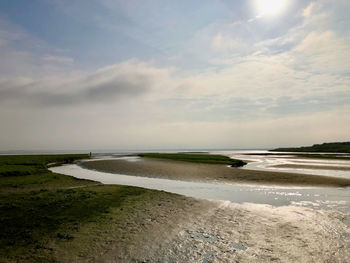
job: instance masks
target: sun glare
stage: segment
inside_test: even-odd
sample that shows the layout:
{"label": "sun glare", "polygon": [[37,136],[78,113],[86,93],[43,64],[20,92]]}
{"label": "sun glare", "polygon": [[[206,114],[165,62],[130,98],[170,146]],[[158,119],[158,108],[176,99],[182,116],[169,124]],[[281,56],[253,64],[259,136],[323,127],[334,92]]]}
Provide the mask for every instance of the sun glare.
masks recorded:
{"label": "sun glare", "polygon": [[289,0],[256,0],[256,6],[258,11],[258,15],[260,16],[273,15],[277,15],[283,12],[287,4],[287,1]]}

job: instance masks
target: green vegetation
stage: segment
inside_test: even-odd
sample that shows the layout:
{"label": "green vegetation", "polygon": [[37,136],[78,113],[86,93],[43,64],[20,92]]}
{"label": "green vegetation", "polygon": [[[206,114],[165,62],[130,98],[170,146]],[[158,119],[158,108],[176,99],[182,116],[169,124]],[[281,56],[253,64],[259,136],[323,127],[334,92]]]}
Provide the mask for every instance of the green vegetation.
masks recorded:
{"label": "green vegetation", "polygon": [[58,188],[63,182],[65,186],[73,186],[81,184],[81,180],[66,176],[55,174],[47,170],[48,163],[52,165],[57,164],[70,163],[79,159],[88,158],[88,155],[84,154],[78,154],[74,155],[4,155],[0,156],[0,189],[3,191],[27,191],[45,188]]}
{"label": "green vegetation", "polygon": [[[62,242],[73,240],[76,234],[85,224],[93,222],[97,224],[102,224],[107,218],[112,208],[116,208],[129,209],[129,206],[134,204],[130,201],[137,197],[142,198],[143,195],[147,194],[147,190],[133,187],[113,186],[93,186],[91,187],[50,191],[43,189],[26,193],[12,193],[0,194],[1,205],[0,210],[1,217],[0,222],[0,227],[2,230],[0,233],[0,257],[4,257],[37,261],[40,257],[44,257],[46,260],[50,258],[51,247],[47,245],[48,240],[55,242]],[[119,213],[119,216],[124,216],[126,213]]]}
{"label": "green vegetation", "polygon": [[57,164],[71,163],[76,160],[90,157],[86,154],[76,154],[74,155],[68,154],[64,155],[0,155],[0,177],[13,176],[21,176],[25,175],[38,174],[47,172],[47,165],[56,163]]}
{"label": "green vegetation", "polygon": [[245,155],[255,155],[274,156],[279,156],[283,155],[288,156],[292,155],[297,157],[308,158],[326,159],[345,160],[350,160],[350,158],[349,154],[336,154],[318,153],[311,153],[313,154],[305,153],[292,153],[294,154],[288,153],[250,153]]}
{"label": "green vegetation", "polygon": [[330,143],[316,144],[312,146],[308,146],[293,148],[279,148],[271,150],[272,151],[287,152],[318,152],[339,153],[350,153],[350,142],[332,142],[334,143]]}
{"label": "green vegetation", "polygon": [[226,156],[218,155],[203,154],[181,153],[142,153],[137,155],[141,157],[152,158],[168,159],[178,161],[182,161],[199,163],[216,164],[224,164],[229,165],[233,167],[240,167],[245,165],[246,163],[240,160],[234,159],[232,159]]}
{"label": "green vegetation", "polygon": [[[159,192],[134,187],[120,186],[105,186],[93,181],[79,179],[50,172],[46,167],[51,163],[69,163],[82,158],[88,158],[88,155],[29,155],[13,156],[0,156],[0,262],[56,262],[55,250],[61,242],[73,242],[76,234],[89,223],[101,225],[107,222],[109,211],[119,208],[124,211],[115,215],[114,219],[130,214],[137,200],[142,199],[149,195],[154,195]],[[87,233],[92,247],[94,243],[92,239],[95,235]]]}

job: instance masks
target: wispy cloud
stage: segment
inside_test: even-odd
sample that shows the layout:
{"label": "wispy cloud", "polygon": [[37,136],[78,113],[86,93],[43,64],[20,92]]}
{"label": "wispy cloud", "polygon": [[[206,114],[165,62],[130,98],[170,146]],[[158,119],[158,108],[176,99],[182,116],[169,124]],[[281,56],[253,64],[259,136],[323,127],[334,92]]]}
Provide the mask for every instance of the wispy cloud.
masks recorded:
{"label": "wispy cloud", "polygon": [[[113,146],[136,147],[208,146],[265,147],[271,145],[285,144],[286,140],[294,143],[319,142],[328,138],[345,139],[350,128],[350,71],[350,30],[345,10],[350,10],[349,4],[344,0],[336,4],[324,0],[296,5],[287,18],[273,23],[260,19],[249,22],[249,15],[238,17],[233,11],[221,9],[219,14],[227,13],[225,18],[208,18],[205,24],[199,23],[200,14],[196,16],[197,25],[183,32],[178,27],[172,27],[172,20],[167,22],[165,14],[159,14],[154,17],[148,16],[140,8],[134,9],[135,2],[124,4],[113,1],[103,1],[102,8],[122,5],[123,21],[104,29],[110,20],[108,16],[100,20],[96,16],[92,19],[101,31],[112,32],[116,28],[138,41],[138,53],[122,54],[128,44],[135,45],[128,37],[113,47],[120,59],[102,66],[92,60],[86,64],[70,50],[63,49],[35,36],[19,26],[0,20],[0,122],[6,124],[0,136],[4,147],[33,147],[37,145],[57,145],[50,136],[40,133],[40,128],[62,140],[66,140],[64,145],[106,147],[113,141]],[[57,4],[57,8],[73,18],[79,6],[78,2],[71,6]],[[155,47],[162,52],[148,53],[142,44]],[[104,50],[100,47],[92,51],[97,60]],[[206,2],[207,7],[200,11],[210,15],[211,2]],[[165,12],[173,12],[171,18],[176,22],[177,13],[164,7]],[[83,17],[78,17],[79,23],[90,23]],[[164,41],[171,32],[174,41]],[[20,131],[24,122],[28,135]],[[169,25],[162,24],[157,28],[156,23],[165,20]],[[232,141],[233,137],[241,139],[239,143]],[[183,13],[184,21],[190,17]],[[100,8],[102,3],[93,2]],[[182,37],[175,34],[179,29]],[[144,36],[149,31],[154,35]],[[85,130],[84,135],[76,130]],[[199,135],[193,140],[193,134]]]}

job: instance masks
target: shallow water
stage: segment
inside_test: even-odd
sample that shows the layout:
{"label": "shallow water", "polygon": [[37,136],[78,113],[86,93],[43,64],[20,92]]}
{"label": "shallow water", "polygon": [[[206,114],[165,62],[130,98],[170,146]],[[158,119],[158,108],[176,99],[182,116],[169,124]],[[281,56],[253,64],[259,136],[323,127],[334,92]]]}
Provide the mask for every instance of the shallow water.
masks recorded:
{"label": "shallow water", "polygon": [[[211,153],[226,155],[232,158],[251,161],[241,169],[268,171],[288,172],[292,173],[309,174],[338,177],[350,178],[350,171],[333,170],[310,169],[302,167],[298,168],[280,168],[274,166],[281,165],[308,165],[324,167],[339,167],[350,168],[350,161],[346,160],[317,159],[305,158],[290,158],[294,155],[271,155],[267,156],[262,154],[269,153],[268,151],[216,151]],[[262,155],[249,155],[249,153],[260,154]]]}
{"label": "shallow water", "polygon": [[[168,192],[180,194],[191,197],[213,200],[227,200],[236,203],[246,203],[267,204],[275,206],[296,205],[310,207],[317,209],[334,209],[345,212],[350,212],[350,188],[334,188],[290,187],[247,185],[220,183],[215,183],[193,182],[155,178],[133,176],[108,173],[86,169],[74,164],[50,168],[51,171],[76,177],[77,178],[94,180],[107,184],[115,184],[135,186],[158,190],[163,190]],[[129,161],[137,161],[138,157],[130,157]]]}
{"label": "shallow water", "polygon": [[[259,255],[259,262],[270,262],[277,259],[284,262],[315,262],[341,262],[345,262],[349,256],[349,230],[343,223],[350,226],[350,188],[327,188],[266,186],[214,183],[193,182],[115,174],[86,169],[74,164],[56,167],[49,168],[51,171],[80,178],[93,180],[108,184],[117,184],[135,186],[181,194],[186,196],[214,200],[223,200],[218,208],[211,213],[204,213],[183,226],[183,230],[178,232],[177,236],[171,241],[170,246],[165,246],[163,251],[159,251],[159,262],[210,262],[214,261],[223,262],[235,262],[238,256],[240,262],[253,262],[257,260],[256,255]],[[125,161],[135,162],[139,161],[140,157],[122,157]],[[110,157],[100,157],[98,159],[110,159]],[[338,213],[333,210],[339,211],[345,213]],[[235,203],[246,203],[241,205]]]}

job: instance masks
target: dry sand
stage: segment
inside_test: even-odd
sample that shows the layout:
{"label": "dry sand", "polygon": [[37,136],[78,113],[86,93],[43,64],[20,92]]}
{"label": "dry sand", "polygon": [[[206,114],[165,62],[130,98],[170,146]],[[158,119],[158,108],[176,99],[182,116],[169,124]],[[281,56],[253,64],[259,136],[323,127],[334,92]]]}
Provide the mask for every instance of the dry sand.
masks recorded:
{"label": "dry sand", "polygon": [[234,168],[223,165],[206,164],[185,162],[146,158],[143,158],[138,161],[131,162],[124,160],[102,160],[85,162],[80,164],[85,168],[120,174],[171,179],[193,181],[212,181],[229,182],[252,183],[288,185],[323,186],[350,186],[350,179],[322,176],[291,173],[263,171],[259,171]]}

